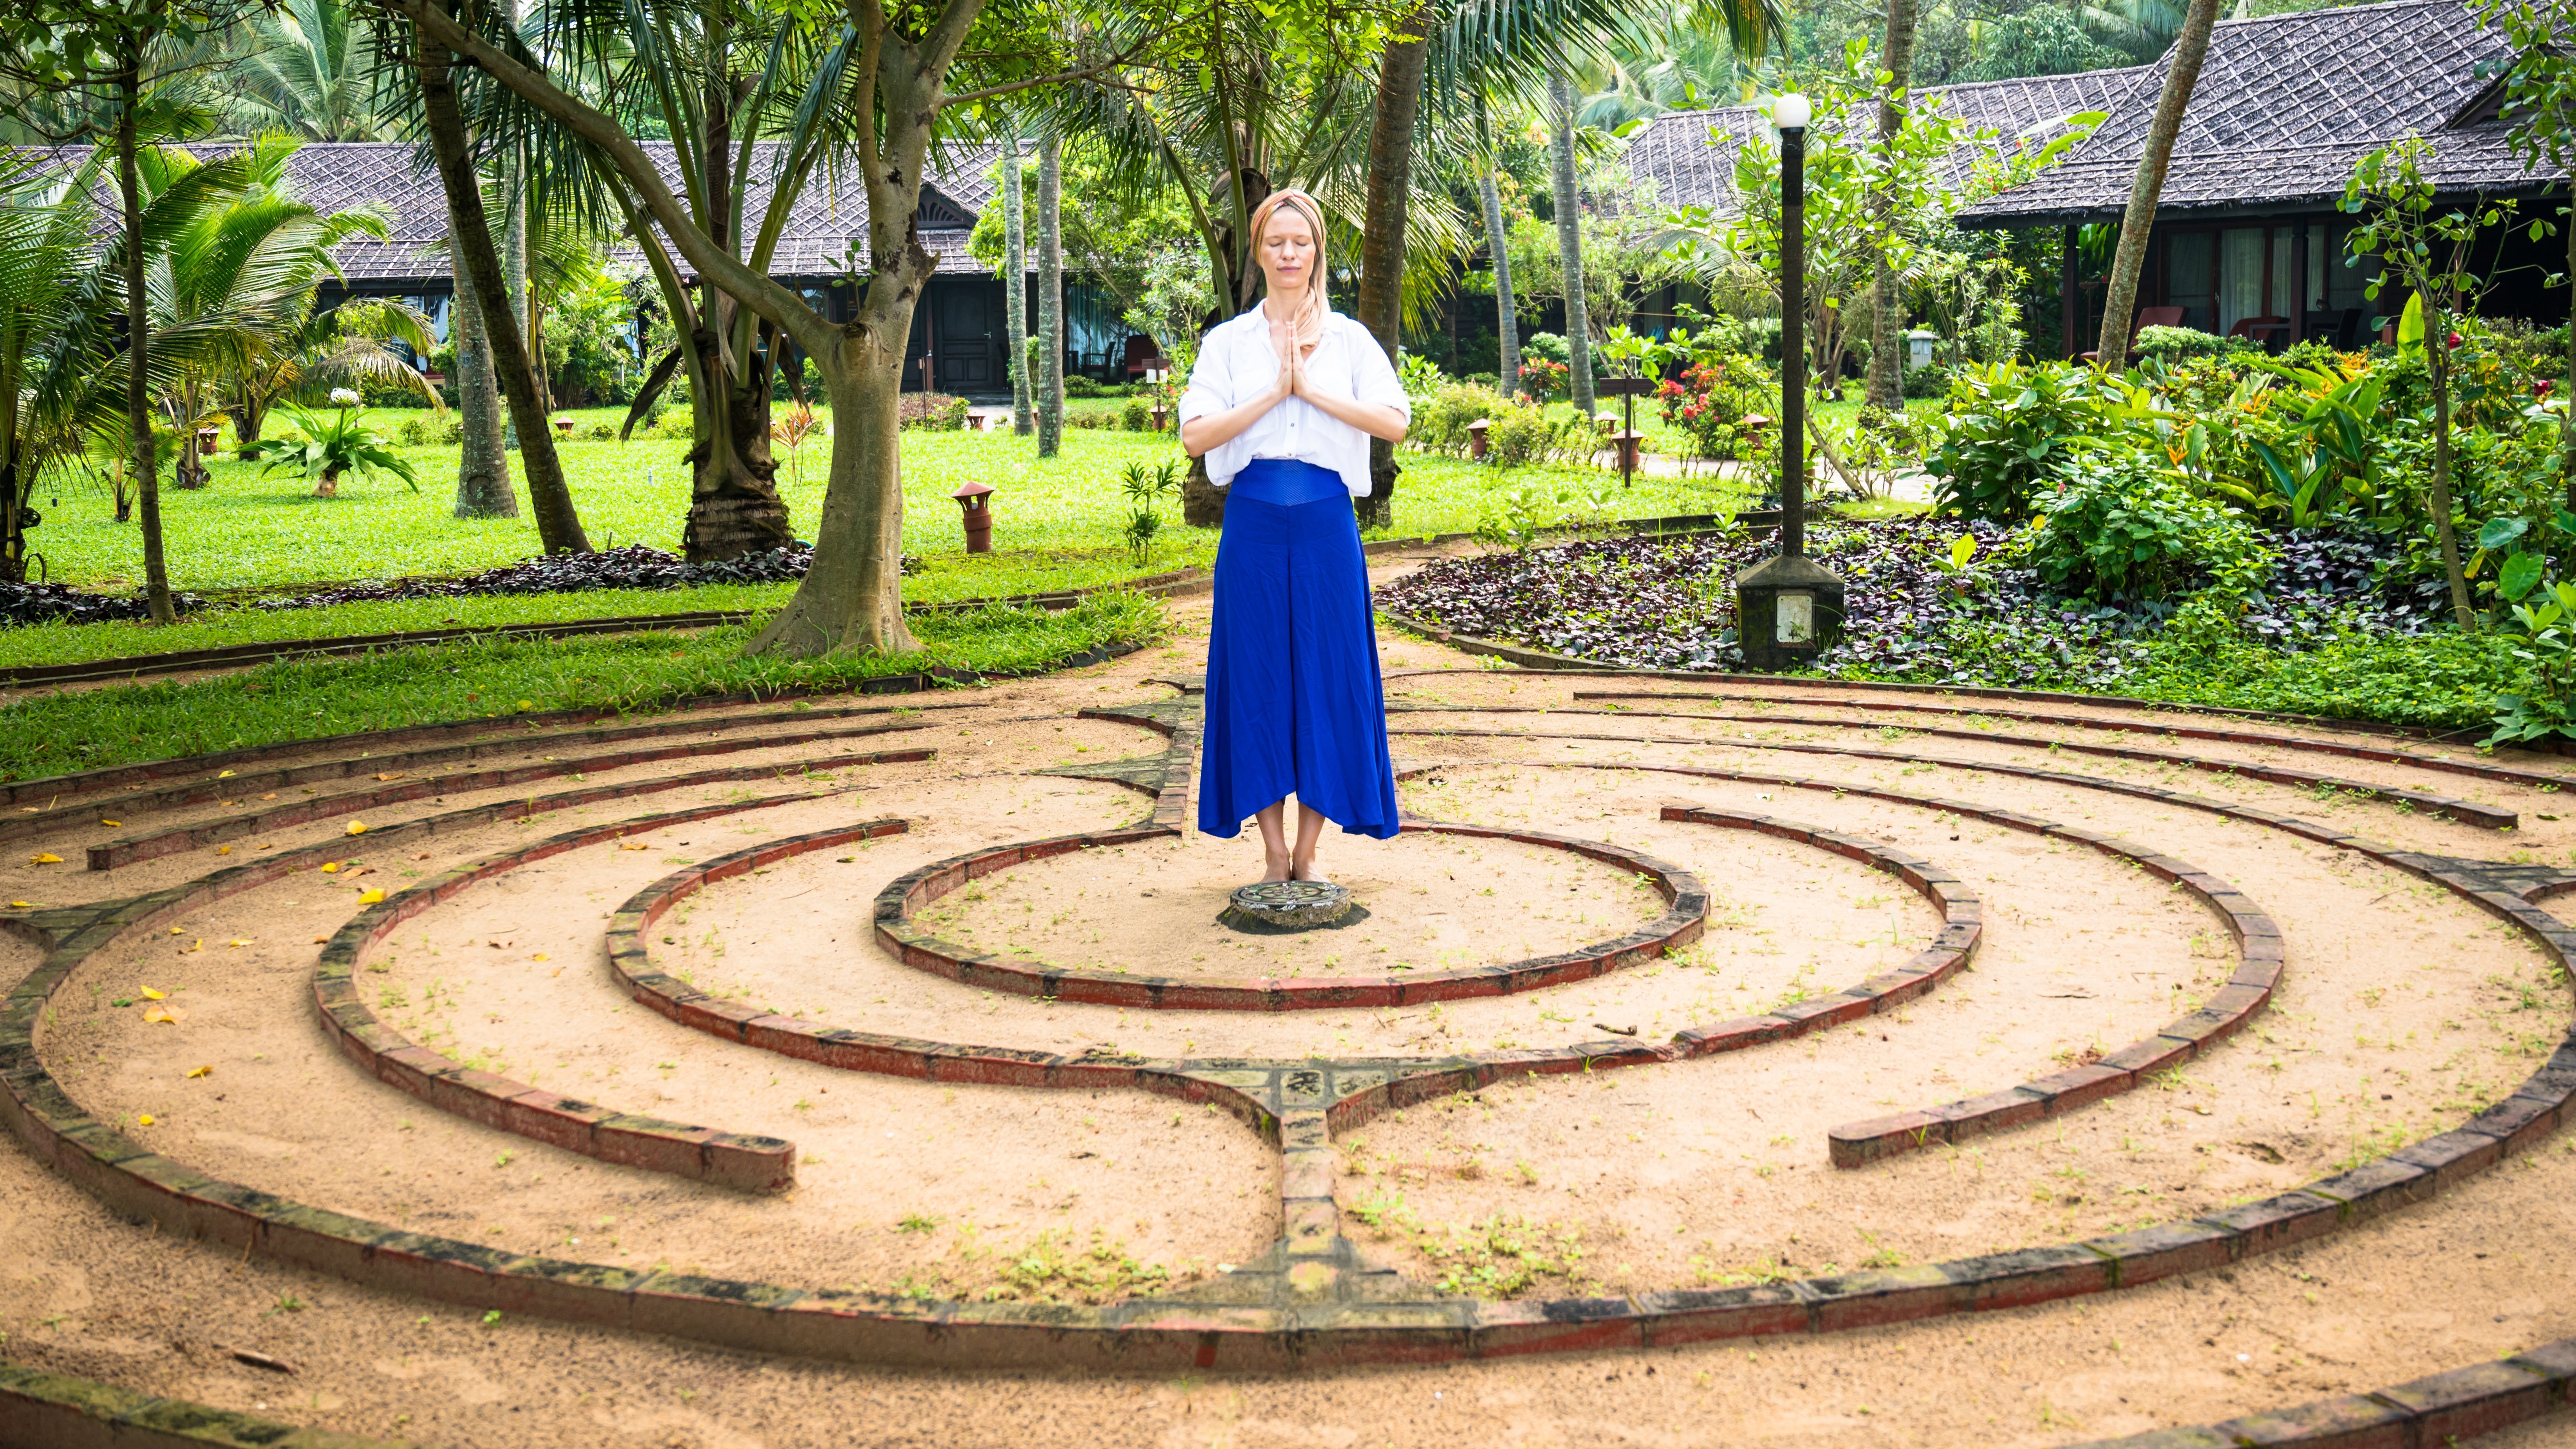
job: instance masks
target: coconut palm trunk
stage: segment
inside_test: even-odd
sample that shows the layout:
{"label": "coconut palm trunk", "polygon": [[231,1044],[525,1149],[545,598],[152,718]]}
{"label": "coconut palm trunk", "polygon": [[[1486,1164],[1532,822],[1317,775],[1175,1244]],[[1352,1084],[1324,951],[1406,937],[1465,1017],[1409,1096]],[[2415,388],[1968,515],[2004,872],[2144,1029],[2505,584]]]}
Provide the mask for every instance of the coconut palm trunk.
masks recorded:
{"label": "coconut palm trunk", "polygon": [[1052,457],[1060,450],[1064,420],[1064,366],[1066,327],[1061,242],[1061,139],[1052,122],[1042,132],[1039,151],[1037,284],[1039,291],[1039,337],[1037,420],[1038,456]]}
{"label": "coconut palm trunk", "polygon": [[137,146],[137,111],[141,101],[140,53],[129,54],[118,78],[118,111],[115,133],[123,242],[122,265],[126,315],[126,412],[140,512],[148,613],[156,624],[174,623],[175,615],[167,574],[147,373],[149,329]]}
{"label": "coconut palm trunk", "polygon": [[1006,140],[1001,164],[1005,228],[1004,286],[1010,373],[1013,389],[1012,423],[1015,434],[1026,435],[1034,430],[1032,378],[1028,353],[1027,280],[1027,250],[1022,165],[1016,126]]}
{"label": "coconut palm trunk", "polygon": [[2170,60],[2121,224],[2117,251],[2106,291],[2102,326],[2097,347],[2101,365],[2115,369],[2125,365],[2138,284],[2143,271],[2151,230],[2175,141],[2205,58],[2218,9],[2218,0],[2192,0],[2170,54]]}
{"label": "coconut palm trunk", "polygon": [[[1867,391],[1869,402],[1891,411],[1902,411],[1904,398],[1902,340],[1905,320],[1900,278],[1885,250],[1876,253],[1872,345]],[[1888,0],[1886,26],[1881,65],[1890,77],[1878,111],[1877,128],[1882,147],[1891,147],[1902,131],[1907,116],[1899,98],[1910,88],[1910,67],[1916,24],[1916,0]],[[1883,189],[1872,197],[1872,210],[1881,236],[1891,234],[1899,224],[1892,198]]]}
{"label": "coconut palm trunk", "polygon": [[1504,215],[1495,175],[1499,162],[1499,147],[1490,134],[1481,99],[1478,108],[1479,133],[1490,154],[1479,170],[1479,186],[1484,208],[1497,310],[1499,387],[1507,397],[1516,390],[1520,365],[1517,326]]}
{"label": "coconut palm trunk", "polygon": [[[502,422],[502,407],[493,370],[491,351],[470,269],[464,264],[461,248],[450,247],[454,289],[449,328],[458,401],[461,452],[454,515],[459,518],[516,518],[520,507],[509,472]],[[451,237],[462,231],[455,217],[451,214]]]}
{"label": "coconut palm trunk", "polygon": [[1573,151],[1574,97],[1569,78],[1560,70],[1550,76],[1552,179],[1552,199],[1563,274],[1570,390],[1574,408],[1588,421],[1596,408],[1585,298],[1580,229],[1580,204]]}
{"label": "coconut palm trunk", "polygon": [[591,552],[564,478],[552,431],[536,391],[516,315],[509,304],[501,260],[485,216],[479,183],[472,168],[464,123],[451,70],[452,51],[419,32],[415,68],[421,89],[423,118],[450,212],[459,227],[451,240],[471,272],[494,361],[493,370],[520,440],[520,454],[544,553]]}
{"label": "coconut palm trunk", "polygon": [[[1370,330],[1392,366],[1400,354],[1405,236],[1415,129],[1428,57],[1428,7],[1424,5],[1399,22],[1383,51],[1368,151],[1357,319]],[[1400,470],[1392,442],[1370,439],[1370,495],[1353,503],[1361,526],[1391,526],[1393,494]]]}

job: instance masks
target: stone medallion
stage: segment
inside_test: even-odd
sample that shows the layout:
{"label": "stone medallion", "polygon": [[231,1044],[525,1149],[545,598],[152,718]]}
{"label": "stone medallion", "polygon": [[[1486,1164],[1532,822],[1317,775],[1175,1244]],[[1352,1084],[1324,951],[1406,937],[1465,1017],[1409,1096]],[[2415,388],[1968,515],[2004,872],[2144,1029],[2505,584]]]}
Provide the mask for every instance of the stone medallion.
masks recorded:
{"label": "stone medallion", "polygon": [[1250,884],[1232,891],[1227,909],[1219,915],[1220,923],[1237,930],[1261,934],[1288,933],[1351,924],[1368,914],[1358,907],[1347,887],[1330,882],[1278,881]]}

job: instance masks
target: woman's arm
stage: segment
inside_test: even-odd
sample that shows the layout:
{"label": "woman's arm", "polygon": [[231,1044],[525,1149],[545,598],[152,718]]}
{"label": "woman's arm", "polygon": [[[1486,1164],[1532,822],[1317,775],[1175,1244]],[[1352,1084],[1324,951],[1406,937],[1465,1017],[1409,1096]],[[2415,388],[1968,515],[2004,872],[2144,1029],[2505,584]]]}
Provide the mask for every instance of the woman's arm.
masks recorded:
{"label": "woman's arm", "polygon": [[1231,408],[1186,419],[1180,430],[1186,453],[1193,458],[1200,457],[1243,433],[1291,393],[1302,370],[1295,361],[1293,357],[1284,362],[1270,386],[1251,398]]}
{"label": "woman's arm", "polygon": [[1354,390],[1362,396],[1334,396],[1311,385],[1304,369],[1300,369],[1294,380],[1294,394],[1332,417],[1372,437],[1393,443],[1401,443],[1410,425],[1406,409],[1380,399],[1405,396],[1373,336],[1353,326],[1350,343],[1355,353],[1351,370]]}
{"label": "woman's arm", "polygon": [[1323,412],[1373,437],[1399,444],[1408,432],[1409,420],[1404,411],[1389,405],[1372,403],[1346,397],[1336,397],[1322,391],[1305,386],[1302,369],[1296,394]]}

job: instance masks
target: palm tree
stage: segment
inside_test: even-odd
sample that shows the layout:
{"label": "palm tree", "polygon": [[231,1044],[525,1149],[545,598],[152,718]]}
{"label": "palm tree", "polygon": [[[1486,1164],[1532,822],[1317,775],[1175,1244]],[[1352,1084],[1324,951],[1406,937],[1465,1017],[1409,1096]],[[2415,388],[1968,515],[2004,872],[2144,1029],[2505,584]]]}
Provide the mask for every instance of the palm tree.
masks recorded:
{"label": "palm tree", "polygon": [[80,451],[85,432],[114,430],[114,398],[104,375],[112,340],[106,324],[112,280],[91,240],[98,219],[89,199],[98,178],[96,161],[69,177],[44,177],[29,156],[0,156],[0,581],[24,581],[31,559],[28,532],[42,520],[30,503],[37,479],[57,459]]}
{"label": "palm tree", "polygon": [[[299,377],[305,368],[298,353],[321,347],[340,330],[336,318],[322,329],[308,326],[315,287],[339,273],[331,249],[352,236],[386,237],[390,229],[383,209],[370,205],[328,215],[297,198],[287,174],[288,160],[304,142],[282,133],[262,138],[233,159],[239,185],[218,203],[201,207],[174,228],[149,263],[153,329],[166,333],[185,328],[205,336],[207,344],[162,395],[181,433],[178,485],[199,488],[206,480],[198,436],[227,380],[237,379],[273,399],[264,384]],[[148,152],[142,168],[146,192],[156,197],[199,166],[179,151]],[[247,410],[255,428],[266,401],[253,401]],[[426,329],[413,328],[410,335],[425,344]],[[366,365],[353,354],[350,366]]]}
{"label": "palm tree", "polygon": [[231,74],[226,118],[232,131],[247,136],[282,130],[314,141],[358,142],[394,139],[394,127],[374,109],[374,53],[363,28],[353,24],[347,0],[281,0],[276,11],[251,21],[248,50]]}
{"label": "palm tree", "polygon": [[1552,182],[1552,203],[1564,277],[1566,339],[1569,353],[1569,384],[1574,410],[1588,421],[1595,409],[1590,340],[1586,312],[1580,232],[1580,203],[1575,171],[1573,96],[1569,79],[1561,69],[1549,76],[1549,128]]}
{"label": "palm tree", "polygon": [[[1873,292],[1873,333],[1867,396],[1872,404],[1895,412],[1903,409],[1903,375],[1900,341],[1904,317],[1900,281],[1889,253],[1878,249]],[[1883,147],[1893,143],[1906,122],[1902,99],[1909,88],[1916,17],[1916,0],[1887,0],[1886,27],[1880,66],[1889,76],[1878,111],[1878,136]],[[1881,187],[1872,202],[1882,232],[1893,232],[1897,225],[1894,198]]]}
{"label": "palm tree", "polygon": [[1478,97],[1476,114],[1481,161],[1477,168],[1477,180],[1483,204],[1497,306],[1500,390],[1507,395],[1513,391],[1520,367],[1515,307],[1503,209],[1494,176],[1500,165],[1499,148],[1488,121],[1485,99]]}
{"label": "palm tree", "polygon": [[1039,138],[1037,260],[1039,356],[1037,370],[1036,428],[1038,456],[1055,457],[1062,443],[1066,328],[1061,237],[1061,133],[1052,120],[1042,130]]}
{"label": "palm tree", "polygon": [[2207,51],[2218,8],[2218,0],[2193,0],[2167,63],[2156,111],[2151,121],[2120,228],[2118,248],[2108,283],[2097,355],[2104,366],[2123,366],[2129,345],[2131,316],[2152,226],[2175,140]]}
{"label": "palm tree", "polygon": [[1014,393],[1012,418],[1014,433],[1024,435],[1033,431],[1032,380],[1029,374],[1026,270],[1027,256],[1023,198],[1023,162],[1017,125],[1006,126],[999,163],[1005,211],[1004,288],[1010,375]]}
{"label": "palm tree", "polygon": [[303,308],[293,310],[292,320],[267,338],[259,354],[234,369],[236,404],[230,409],[238,442],[246,448],[259,439],[268,413],[281,401],[306,400],[329,389],[385,382],[415,392],[439,411],[445,410],[436,390],[394,344],[410,349],[413,355],[426,356],[435,346],[429,319],[405,303],[388,300],[345,300],[327,309],[314,310],[308,290]]}

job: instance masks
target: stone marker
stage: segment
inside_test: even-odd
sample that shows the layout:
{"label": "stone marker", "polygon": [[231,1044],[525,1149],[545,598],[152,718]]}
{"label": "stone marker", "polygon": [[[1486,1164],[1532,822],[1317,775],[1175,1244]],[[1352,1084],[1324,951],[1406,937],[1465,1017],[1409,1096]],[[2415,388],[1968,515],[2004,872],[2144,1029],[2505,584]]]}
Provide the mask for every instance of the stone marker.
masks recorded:
{"label": "stone marker", "polygon": [[1265,934],[1302,931],[1349,923],[1355,912],[1364,918],[1347,887],[1329,882],[1278,881],[1242,886],[1231,893],[1229,905],[1218,922],[1236,930]]}

